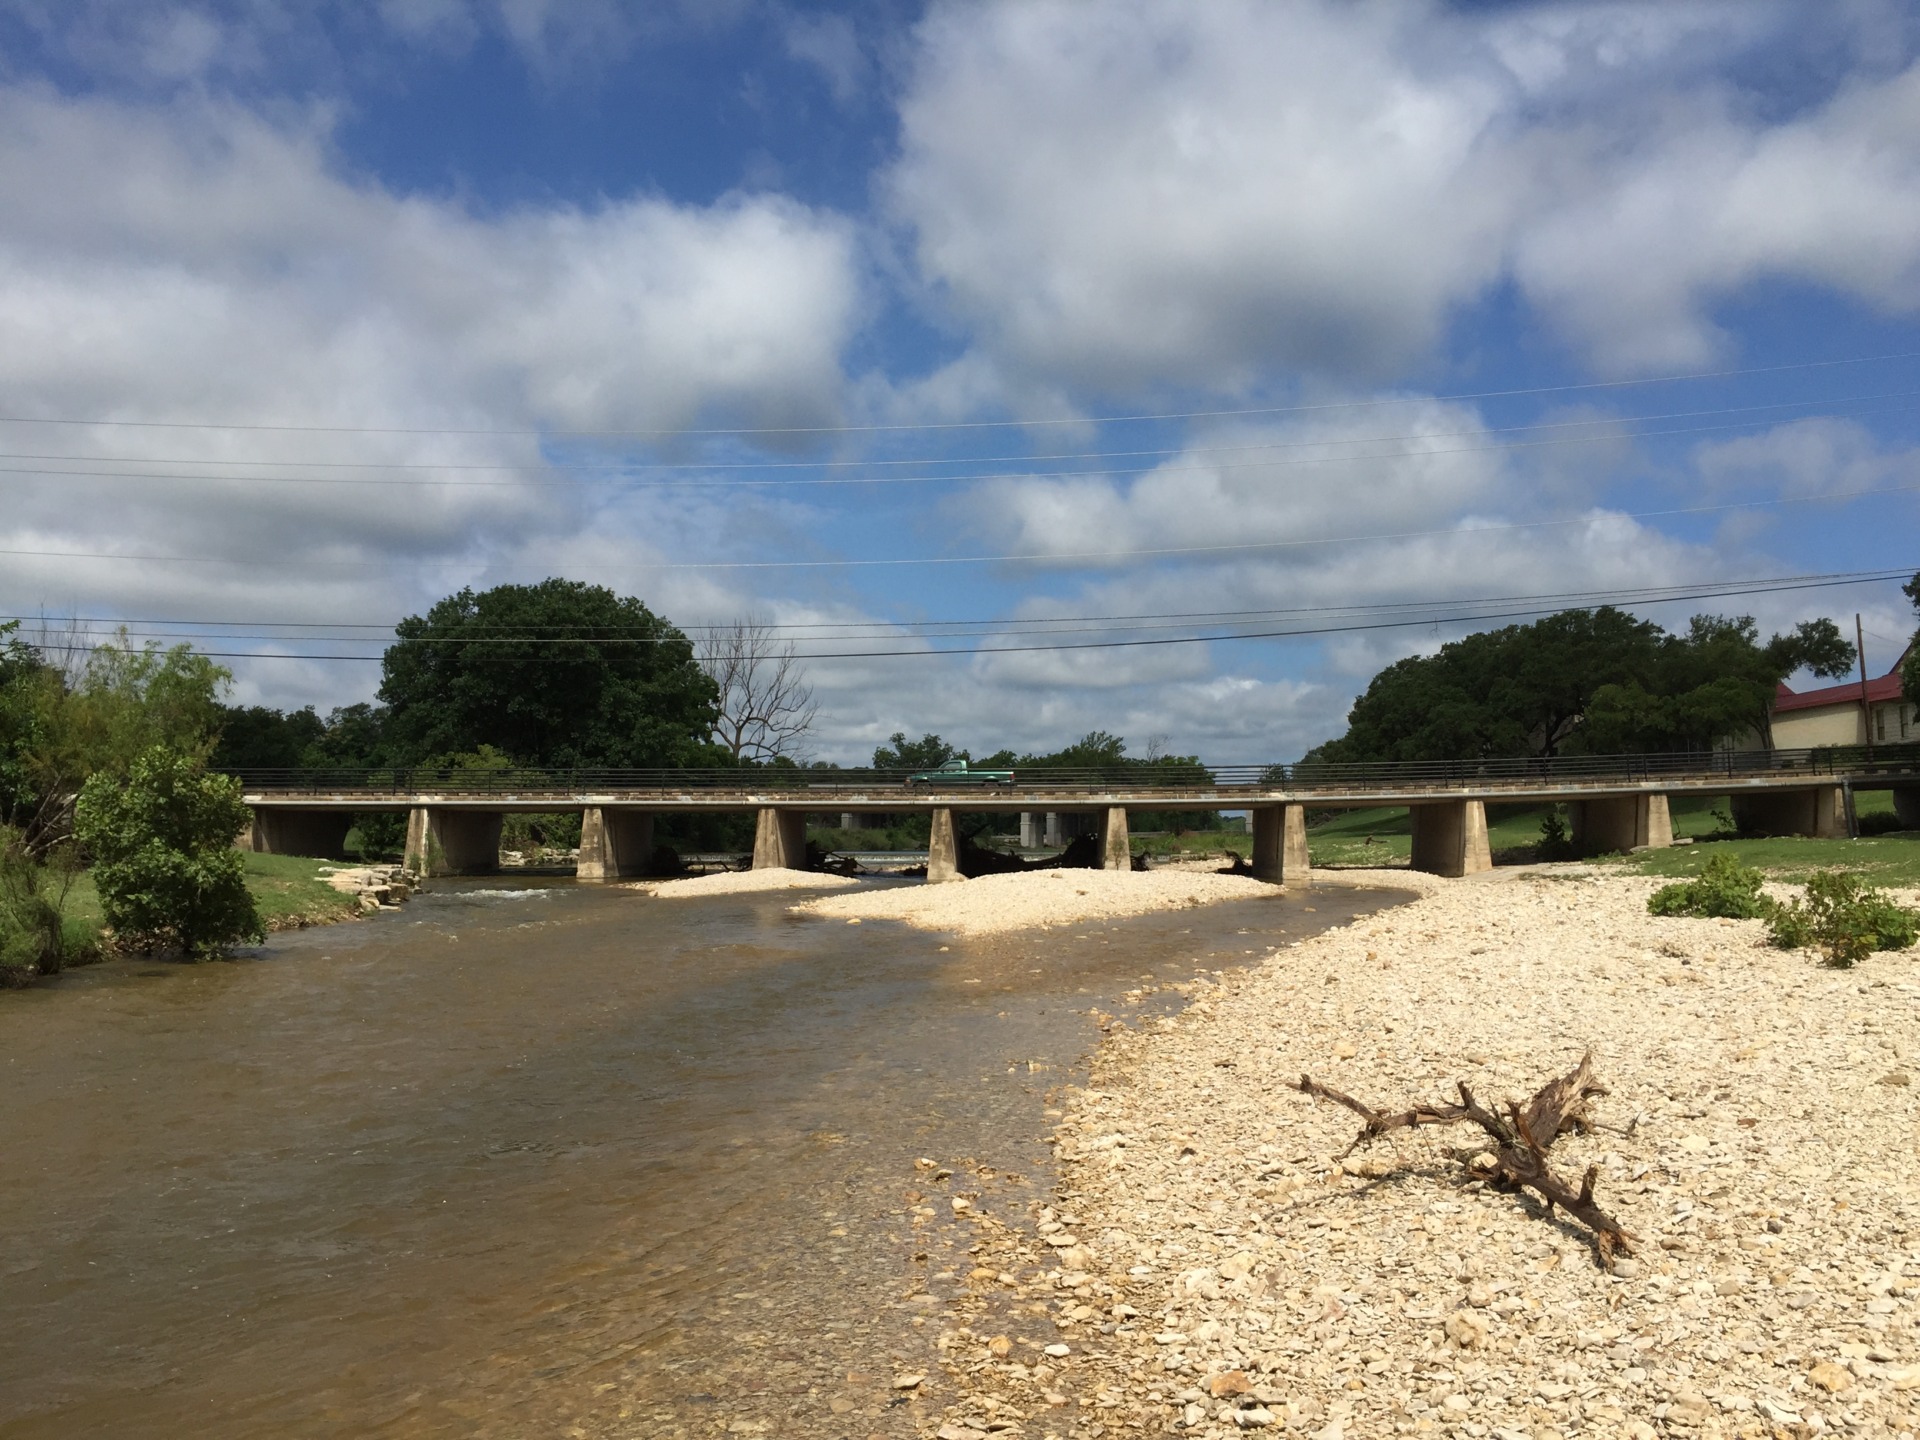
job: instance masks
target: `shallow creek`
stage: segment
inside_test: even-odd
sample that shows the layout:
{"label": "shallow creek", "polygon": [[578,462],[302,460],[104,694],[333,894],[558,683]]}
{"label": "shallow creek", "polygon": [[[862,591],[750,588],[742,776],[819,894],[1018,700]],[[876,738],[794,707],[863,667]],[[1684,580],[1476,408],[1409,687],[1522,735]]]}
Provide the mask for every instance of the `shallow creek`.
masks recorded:
{"label": "shallow creek", "polygon": [[[1170,990],[1125,1009],[1124,991],[1175,985],[1403,898],[1393,892],[1326,890],[986,941],[788,916],[789,895],[661,901],[626,890],[547,882],[453,883],[374,920],[289,935],[228,961],[194,965],[118,960],[0,1000],[0,1437],[519,1436],[910,1436],[939,1403],[931,1351],[942,1227],[964,1237],[948,1216],[910,1213],[932,1162],[1039,1194],[1048,1179],[1048,1105],[1097,1039],[1096,1008],[1131,1016],[1179,1003]],[[927,1373],[927,1394],[912,1398],[891,1388],[902,1369]]]}

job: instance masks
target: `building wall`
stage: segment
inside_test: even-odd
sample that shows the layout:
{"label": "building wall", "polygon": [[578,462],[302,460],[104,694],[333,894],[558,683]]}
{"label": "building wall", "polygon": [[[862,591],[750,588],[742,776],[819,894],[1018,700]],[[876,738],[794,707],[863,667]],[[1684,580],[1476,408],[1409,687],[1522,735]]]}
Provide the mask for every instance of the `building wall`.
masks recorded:
{"label": "building wall", "polygon": [[1792,711],[1772,716],[1773,745],[1782,749],[1796,749],[1832,745],[1857,745],[1863,742],[1860,704],[1855,701]]}
{"label": "building wall", "polygon": [[1920,723],[1916,723],[1916,707],[1911,701],[1880,702],[1873,706],[1873,739],[1875,743],[1892,743],[1920,738]]}

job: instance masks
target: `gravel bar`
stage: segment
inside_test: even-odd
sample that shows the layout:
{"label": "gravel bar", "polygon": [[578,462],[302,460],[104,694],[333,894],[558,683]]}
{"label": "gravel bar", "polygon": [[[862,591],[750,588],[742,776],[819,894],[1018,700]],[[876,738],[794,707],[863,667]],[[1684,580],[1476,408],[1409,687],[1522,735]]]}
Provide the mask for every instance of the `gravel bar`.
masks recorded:
{"label": "gravel bar", "polygon": [[[1906,1436],[1920,1433],[1920,977],[1915,952],[1878,955],[1851,972],[1766,946],[1760,922],[1650,918],[1644,904],[1656,881],[1559,867],[1441,882],[1397,871],[1377,879],[1429,893],[1199,986],[1178,1017],[1111,1017],[1086,1086],[1067,1095],[1057,1135],[1059,1193],[1034,1213],[996,1217],[988,1197],[953,1202],[976,1225],[973,1270],[938,1339],[947,1404],[921,1431],[945,1440],[1008,1436],[1226,1435],[1556,1437]],[[1303,1072],[1382,1108],[1450,1098],[1463,1079],[1485,1100],[1523,1099],[1590,1051],[1609,1094],[1594,1104],[1601,1130],[1557,1142],[1554,1168],[1567,1177],[1598,1165],[1597,1198],[1640,1242],[1608,1275],[1580,1226],[1474,1180],[1460,1159],[1484,1147],[1462,1128],[1402,1132],[1340,1160],[1359,1127],[1353,1114],[1290,1089]]]}
{"label": "gravel bar", "polygon": [[759,869],[719,873],[687,878],[633,884],[626,887],[664,898],[696,898],[704,896],[809,889],[830,889],[857,886],[859,881],[849,877],[781,868]]}

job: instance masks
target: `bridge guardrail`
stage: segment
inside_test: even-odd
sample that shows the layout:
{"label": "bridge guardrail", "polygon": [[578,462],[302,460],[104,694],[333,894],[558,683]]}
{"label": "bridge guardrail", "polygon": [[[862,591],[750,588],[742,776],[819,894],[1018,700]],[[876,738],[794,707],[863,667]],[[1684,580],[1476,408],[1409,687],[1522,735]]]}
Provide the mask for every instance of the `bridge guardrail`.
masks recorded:
{"label": "bridge guardrail", "polygon": [[[1604,756],[1504,757],[1451,761],[1157,766],[1149,763],[1095,768],[1016,768],[1012,793],[1031,791],[1098,793],[1115,789],[1217,794],[1228,804],[1237,792],[1283,789],[1297,792],[1389,790],[1436,786],[1552,784],[1557,781],[1638,784],[1670,780],[1920,776],[1920,742],[1885,746]],[[314,794],[366,793],[369,797],[414,794],[506,795],[530,791],[582,793],[642,790],[683,794],[722,789],[821,800],[857,804],[861,797],[909,798],[919,793],[907,783],[912,772],[864,769],[629,769],[607,768],[475,770],[412,766],[373,768],[252,769],[235,771],[246,788],[257,793]],[[1008,787],[981,785],[981,794],[1006,798]]]}

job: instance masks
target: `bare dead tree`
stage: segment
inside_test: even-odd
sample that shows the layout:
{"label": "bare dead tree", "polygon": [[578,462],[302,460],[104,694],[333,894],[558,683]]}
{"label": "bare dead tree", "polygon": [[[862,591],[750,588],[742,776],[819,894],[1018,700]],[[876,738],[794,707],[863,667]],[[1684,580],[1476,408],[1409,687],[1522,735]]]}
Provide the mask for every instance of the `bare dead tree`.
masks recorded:
{"label": "bare dead tree", "polygon": [[817,716],[817,706],[792,642],[778,639],[768,621],[752,616],[708,629],[698,644],[698,661],[719,689],[719,716],[712,735],[738,759],[766,761],[778,757],[796,758]]}
{"label": "bare dead tree", "polygon": [[1491,1182],[1503,1189],[1529,1189],[1542,1200],[1550,1217],[1556,1206],[1579,1219],[1593,1235],[1598,1262],[1611,1270],[1615,1254],[1631,1254],[1635,1238],[1593,1200],[1599,1167],[1589,1165],[1577,1190],[1550,1169],[1547,1152],[1559,1136],[1569,1130],[1585,1133],[1595,1127],[1588,1109],[1591,1100],[1608,1093],[1593,1076],[1590,1053],[1571,1072],[1548,1082],[1524,1106],[1508,1101],[1503,1116],[1481,1104],[1462,1081],[1457,1084],[1461,1103],[1423,1103],[1401,1112],[1387,1113],[1303,1075],[1295,1087],[1307,1095],[1340,1104],[1361,1117],[1364,1125],[1347,1152],[1396,1130],[1467,1123],[1479,1127],[1494,1144]]}

